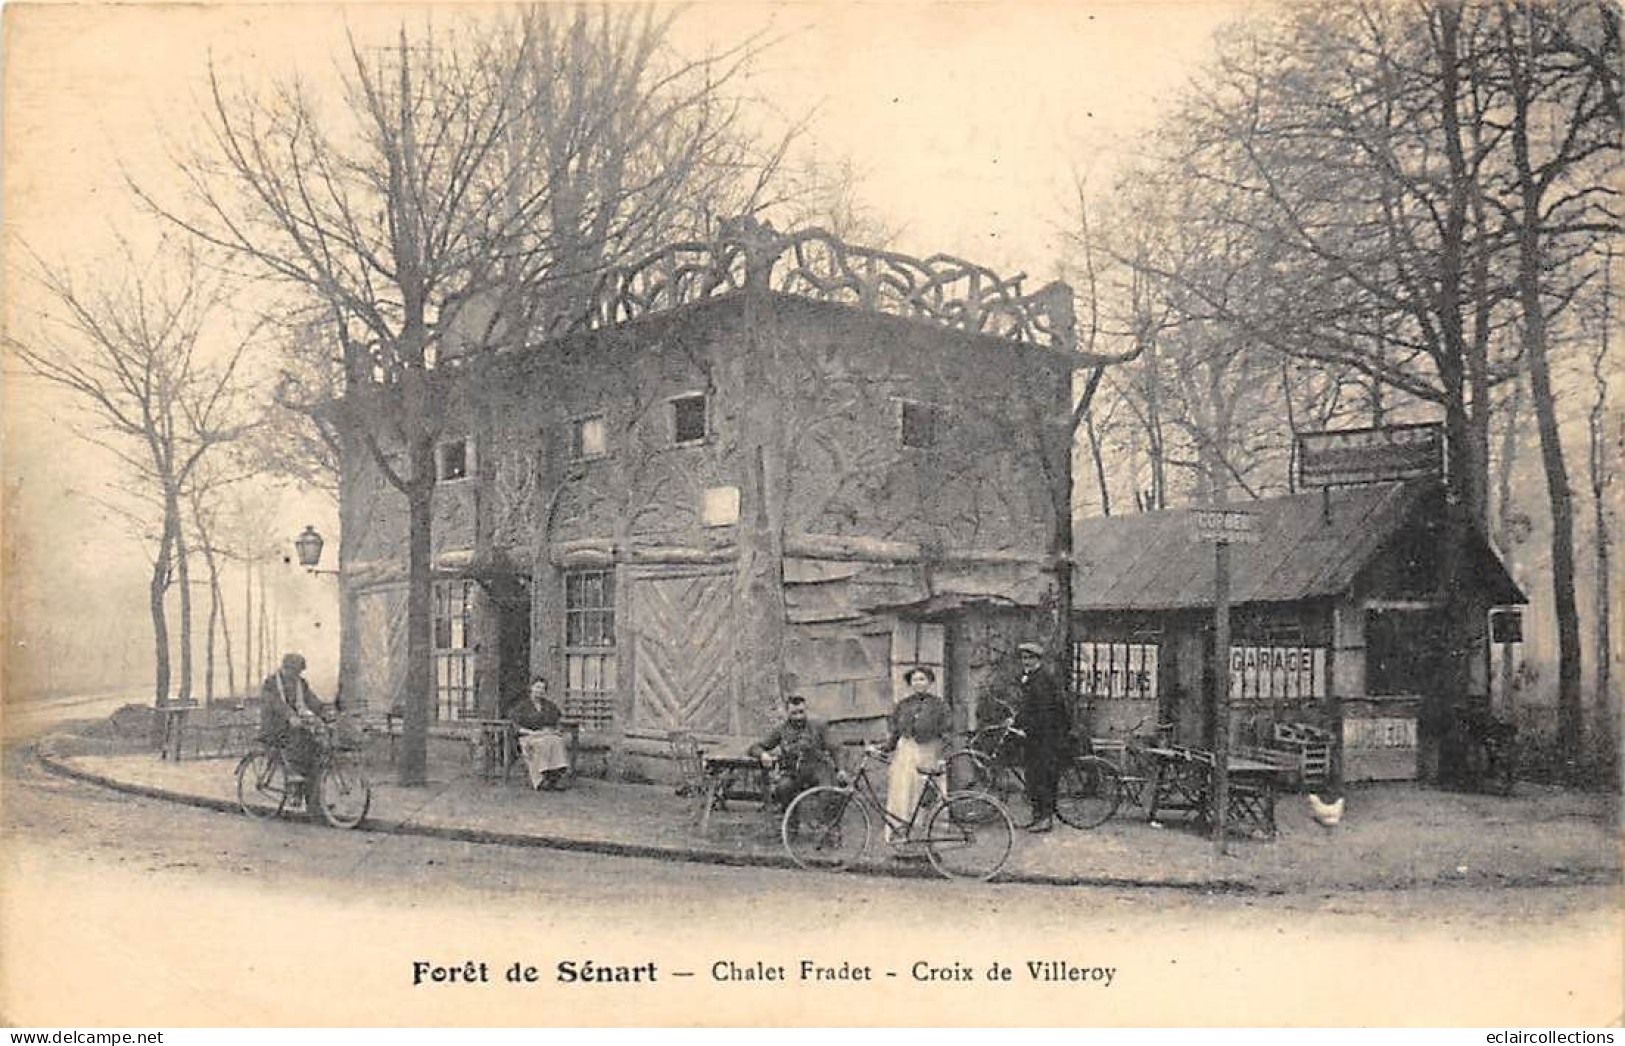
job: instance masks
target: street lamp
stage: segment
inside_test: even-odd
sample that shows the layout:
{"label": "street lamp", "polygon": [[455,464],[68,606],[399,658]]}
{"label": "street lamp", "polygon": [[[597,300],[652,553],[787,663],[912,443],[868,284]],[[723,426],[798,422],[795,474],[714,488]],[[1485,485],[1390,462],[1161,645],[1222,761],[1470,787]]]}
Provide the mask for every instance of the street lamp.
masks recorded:
{"label": "street lamp", "polygon": [[312,574],[340,574],[340,570],[326,570],[318,568],[325,542],[313,525],[307,525],[294,542],[299,564]]}

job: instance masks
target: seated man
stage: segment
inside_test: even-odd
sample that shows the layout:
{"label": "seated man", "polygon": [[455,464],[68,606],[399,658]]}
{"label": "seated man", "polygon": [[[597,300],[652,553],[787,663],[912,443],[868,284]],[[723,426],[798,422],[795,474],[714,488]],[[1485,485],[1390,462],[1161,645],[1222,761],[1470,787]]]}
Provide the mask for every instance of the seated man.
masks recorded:
{"label": "seated man", "polygon": [[786,697],[787,720],[760,742],[751,746],[748,753],[772,771],[771,795],[781,807],[807,788],[830,783],[837,777],[835,755],[828,742],[826,723],[807,718],[805,696],[793,692]]}
{"label": "seated man", "polygon": [[538,676],[531,682],[527,698],[509,709],[509,717],[517,731],[519,745],[533,790],[564,790],[569,769],[569,758],[563,735],[559,728],[562,718],[560,708],[546,697],[548,687],[545,679]]}
{"label": "seated man", "polygon": [[264,681],[261,692],[261,717],[260,740],[264,743],[284,750],[290,781],[306,778],[313,774],[319,749],[313,730],[316,720],[327,717],[328,711],[302,676],[307,660],[298,652],[289,652],[283,657],[280,669]]}

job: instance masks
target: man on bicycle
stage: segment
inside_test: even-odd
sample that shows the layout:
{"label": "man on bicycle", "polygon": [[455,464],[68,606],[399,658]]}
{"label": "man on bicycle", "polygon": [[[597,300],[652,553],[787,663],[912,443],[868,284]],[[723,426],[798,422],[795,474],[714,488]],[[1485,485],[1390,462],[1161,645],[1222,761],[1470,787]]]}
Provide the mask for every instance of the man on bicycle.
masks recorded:
{"label": "man on bicycle", "polygon": [[768,736],[750,747],[748,754],[773,771],[771,793],[774,800],[782,807],[807,788],[830,783],[835,779],[836,760],[828,740],[826,723],[807,717],[805,696],[792,692],[786,698],[786,720]]}
{"label": "man on bicycle", "polygon": [[290,652],[282,657],[281,668],[264,681],[261,692],[261,741],[284,750],[291,779],[310,777],[314,772],[319,749],[313,727],[318,719],[325,718],[327,710],[302,676],[308,662],[300,653]]}

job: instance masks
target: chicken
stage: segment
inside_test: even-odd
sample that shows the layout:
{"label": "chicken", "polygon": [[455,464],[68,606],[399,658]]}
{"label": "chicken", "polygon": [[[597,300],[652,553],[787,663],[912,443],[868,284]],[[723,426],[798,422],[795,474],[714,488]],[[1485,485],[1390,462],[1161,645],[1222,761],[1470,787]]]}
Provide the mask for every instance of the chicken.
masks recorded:
{"label": "chicken", "polygon": [[1338,797],[1334,802],[1328,803],[1323,801],[1318,795],[1311,793],[1307,797],[1313,819],[1329,834],[1340,822],[1345,808],[1345,797]]}

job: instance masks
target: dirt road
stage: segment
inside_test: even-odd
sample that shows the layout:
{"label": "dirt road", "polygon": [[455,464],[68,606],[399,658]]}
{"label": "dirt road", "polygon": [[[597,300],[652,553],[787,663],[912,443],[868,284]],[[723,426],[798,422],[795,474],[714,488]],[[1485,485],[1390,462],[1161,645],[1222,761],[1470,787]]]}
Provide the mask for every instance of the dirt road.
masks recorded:
{"label": "dirt road", "polygon": [[[54,777],[9,752],[0,820],[7,842],[0,864],[0,999],[6,1020],[27,1025],[606,1023],[1129,1023],[1586,1025],[1618,1021],[1622,957],[1616,889],[1444,890],[1243,898],[1164,890],[1094,890],[878,880],[577,855],[270,824],[111,793]],[[580,972],[586,962],[626,971],[652,964],[653,983],[560,982],[561,962]],[[493,983],[414,982],[414,970],[481,969]],[[534,983],[505,982],[511,964],[536,967]],[[831,979],[801,981],[803,960]],[[998,964],[1012,979],[988,981]]]}

